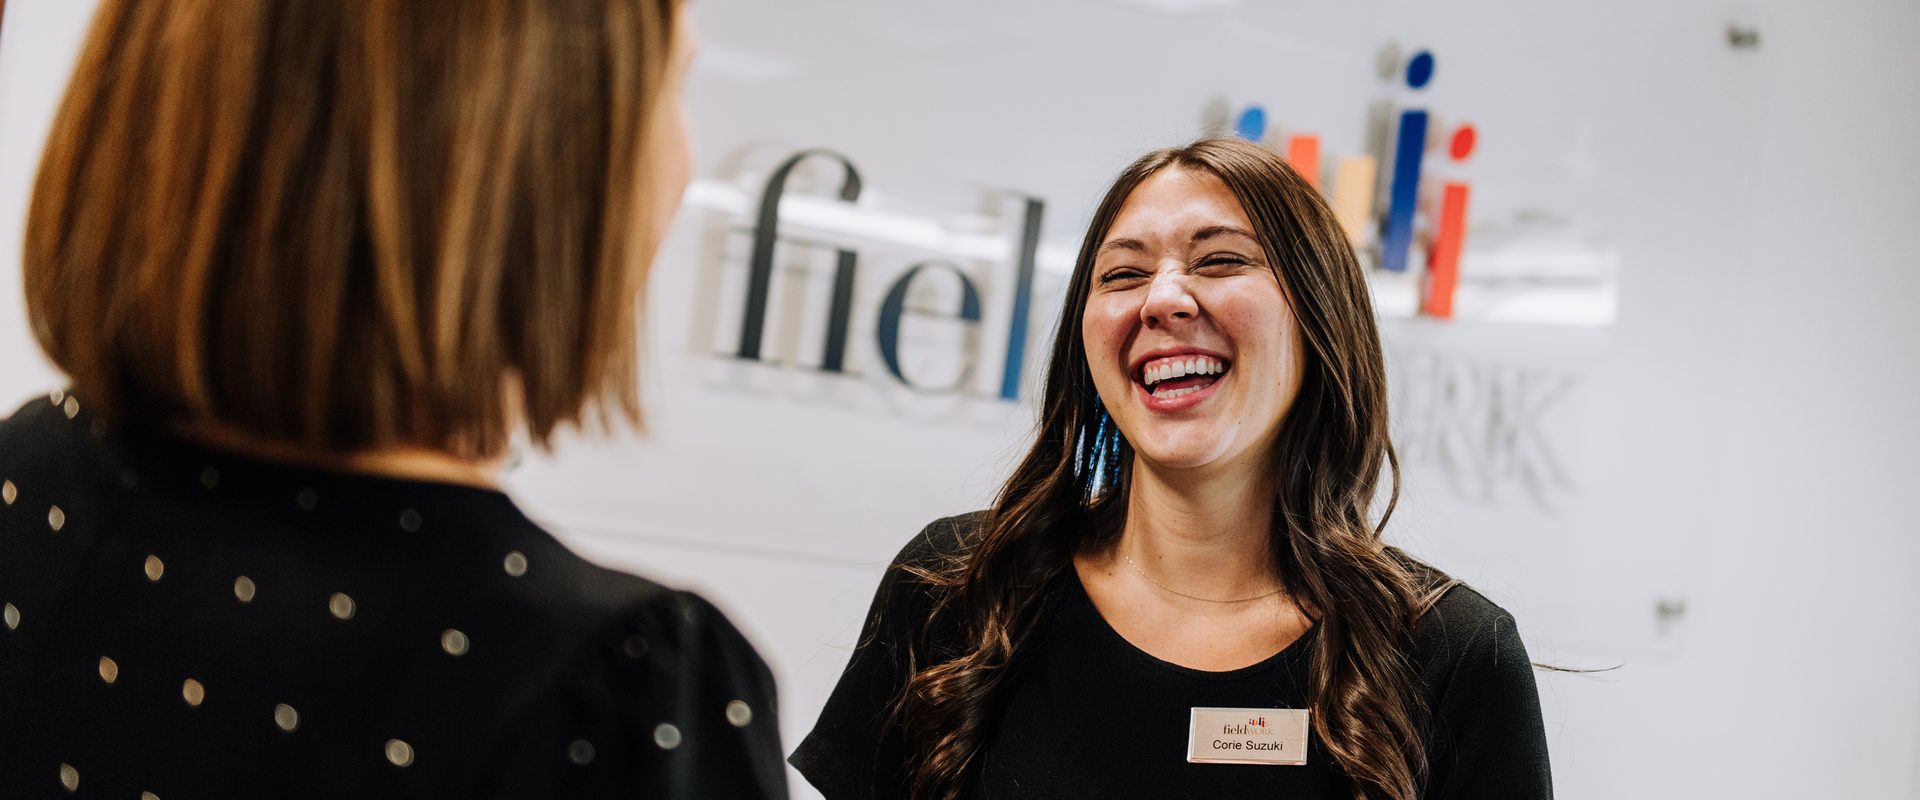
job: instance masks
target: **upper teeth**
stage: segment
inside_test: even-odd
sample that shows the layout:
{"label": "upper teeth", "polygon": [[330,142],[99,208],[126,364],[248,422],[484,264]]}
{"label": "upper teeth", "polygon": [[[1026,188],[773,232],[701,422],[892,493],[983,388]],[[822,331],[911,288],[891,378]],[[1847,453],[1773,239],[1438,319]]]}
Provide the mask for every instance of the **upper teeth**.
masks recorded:
{"label": "upper teeth", "polygon": [[1148,384],[1154,384],[1190,375],[1200,375],[1217,374],[1223,372],[1223,366],[1220,360],[1205,356],[1191,356],[1155,360],[1146,365],[1143,372],[1144,382]]}

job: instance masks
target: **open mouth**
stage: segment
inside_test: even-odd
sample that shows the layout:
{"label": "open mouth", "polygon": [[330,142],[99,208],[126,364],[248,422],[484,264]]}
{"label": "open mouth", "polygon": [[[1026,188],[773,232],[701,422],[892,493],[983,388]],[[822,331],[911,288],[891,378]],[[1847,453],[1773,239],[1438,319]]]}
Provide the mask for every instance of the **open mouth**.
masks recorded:
{"label": "open mouth", "polygon": [[1156,400],[1172,400],[1203,390],[1220,380],[1231,366],[1220,358],[1202,355],[1186,355],[1149,360],[1135,374],[1136,381]]}

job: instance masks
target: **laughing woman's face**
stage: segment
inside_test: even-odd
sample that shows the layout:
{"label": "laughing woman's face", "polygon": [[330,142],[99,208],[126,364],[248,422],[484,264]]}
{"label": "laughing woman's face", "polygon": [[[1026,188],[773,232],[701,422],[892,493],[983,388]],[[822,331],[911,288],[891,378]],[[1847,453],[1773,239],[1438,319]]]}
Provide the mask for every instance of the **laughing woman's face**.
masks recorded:
{"label": "laughing woman's face", "polygon": [[1138,456],[1157,468],[1172,470],[1209,469],[1259,463],[1269,451],[1300,387],[1303,359],[1300,331],[1284,292],[1243,208],[1227,186],[1211,173],[1174,166],[1151,175],[1130,193],[1098,250],[1081,327],[1090,370],[1105,407]]}

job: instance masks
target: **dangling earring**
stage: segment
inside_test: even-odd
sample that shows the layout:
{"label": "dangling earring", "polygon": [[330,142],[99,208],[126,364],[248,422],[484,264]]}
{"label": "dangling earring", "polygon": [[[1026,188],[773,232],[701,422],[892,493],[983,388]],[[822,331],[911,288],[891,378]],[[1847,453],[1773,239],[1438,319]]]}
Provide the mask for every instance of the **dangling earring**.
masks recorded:
{"label": "dangling earring", "polygon": [[1112,483],[1117,465],[1118,435],[1111,418],[1097,394],[1094,405],[1097,420],[1090,467],[1089,489],[1090,494],[1097,497]]}

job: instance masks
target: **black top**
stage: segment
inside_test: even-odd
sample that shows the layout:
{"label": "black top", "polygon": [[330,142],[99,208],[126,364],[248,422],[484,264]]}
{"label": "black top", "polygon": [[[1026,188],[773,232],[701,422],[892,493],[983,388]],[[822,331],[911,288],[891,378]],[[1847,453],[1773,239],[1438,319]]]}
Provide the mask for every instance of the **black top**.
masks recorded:
{"label": "black top", "polygon": [[[1233,797],[1351,798],[1347,777],[1313,736],[1305,766],[1194,764],[1186,762],[1189,714],[1192,707],[1308,708],[1309,653],[1317,627],[1262,663],[1226,672],[1204,672],[1161,661],[1127,642],[1100,616],[1072,570],[1067,570],[1055,601],[1032,638],[966,793],[973,798],[1205,798]],[[1535,800],[1553,796],[1543,726],[1532,670],[1511,616],[1474,590],[1456,586],[1431,609],[1416,629],[1413,656],[1433,715],[1428,792],[1432,800]],[[816,726],[789,760],[830,800],[902,797],[902,742],[887,719],[887,705],[904,686],[903,643],[920,631],[932,597],[901,565],[931,566],[960,549],[962,532],[981,523],[979,514],[936,522],[908,545],[883,580],[861,641]]]}
{"label": "black top", "polygon": [[522,515],[504,494],[477,488],[308,470],[238,458],[151,436],[109,431],[71,403],[37,400],[0,426],[0,797],[287,798],[786,797],[770,672],[741,635],[702,598],[586,563]]}

